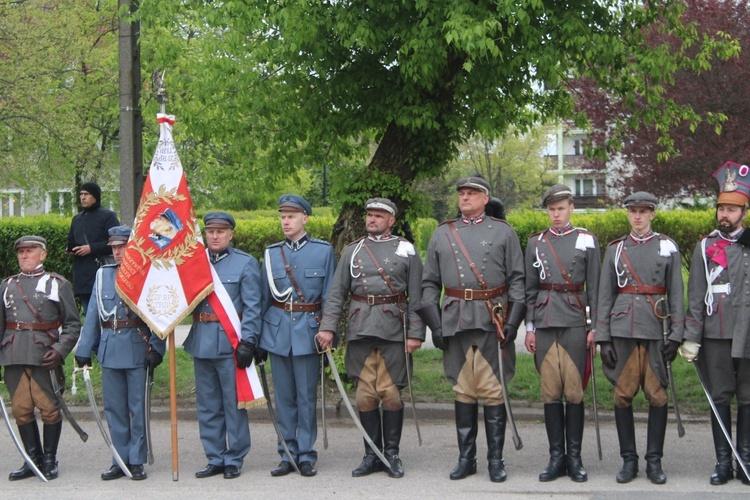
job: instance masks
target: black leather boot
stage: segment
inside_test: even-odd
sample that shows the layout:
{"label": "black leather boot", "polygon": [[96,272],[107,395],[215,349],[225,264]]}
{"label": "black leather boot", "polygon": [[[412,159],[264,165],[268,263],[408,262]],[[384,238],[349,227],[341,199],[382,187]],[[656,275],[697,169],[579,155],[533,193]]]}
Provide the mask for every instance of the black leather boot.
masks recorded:
{"label": "black leather boot", "polygon": [[449,476],[451,480],[459,480],[476,473],[477,469],[476,456],[476,440],[478,428],[478,403],[468,404],[455,401],[454,407],[455,413],[458,447],[460,452],[458,463],[451,472]]}
{"label": "black leather boot", "polygon": [[[360,420],[365,430],[376,446],[381,451],[383,450],[380,410],[377,408],[373,410],[359,413]],[[383,471],[384,465],[365,440],[365,455],[360,465],[352,471],[352,477],[360,477]]]}
{"label": "black leather boot", "polygon": [[547,466],[539,475],[539,481],[544,482],[552,481],[558,478],[566,475],[565,436],[565,431],[566,427],[564,409],[562,403],[544,403],[544,414],[545,426],[549,443],[549,462]]}
{"label": "black leather boot", "polygon": [[62,426],[62,416],[59,421],[53,424],[44,424],[43,429],[43,435],[44,452],[42,460],[42,466],[41,471],[48,480],[54,479],[58,477],[58,464],[56,460],[56,455],[61,434]]}
{"label": "black leather boot", "polygon": [[404,475],[404,470],[399,455],[399,446],[402,433],[404,410],[402,405],[401,409],[393,411],[384,409],[382,417],[383,421],[383,433],[384,455],[389,460],[390,469],[386,470],[389,477],[394,478],[402,478]]}
{"label": "black leather boot", "polygon": [[617,483],[629,483],[638,475],[638,455],[636,449],[634,422],[632,406],[624,408],[615,408],[615,415],[616,425],[620,449],[620,454],[623,459],[623,465],[616,477]]}
{"label": "black leather boot", "polygon": [[[710,484],[715,485],[723,485],[733,478],[732,465],[732,453],[731,448],[723,432],[715,415],[711,411],[711,424],[716,457],[716,462],[714,471],[710,478]],[[731,440],[732,431],[731,422],[731,409],[730,405],[722,404],[717,404],[716,408],[724,425],[728,432]]]}
{"label": "black leather boot", "polygon": [[583,467],[581,455],[582,442],[584,423],[584,405],[582,401],[580,404],[567,403],[566,408],[565,422],[566,426],[567,460],[567,472],[571,479],[576,482],[583,482],[587,481],[587,473]]}
{"label": "black leather boot", "polygon": [[487,456],[489,477],[492,482],[503,482],[507,479],[507,474],[504,467],[503,453],[507,416],[505,404],[494,406],[484,406],[483,411],[488,449]]}
{"label": "black leather boot", "polygon": [[667,423],[668,409],[668,405],[660,407],[649,407],[648,428],[647,435],[646,470],[647,476],[653,484],[665,484],[667,480],[666,476],[662,469],[661,459],[663,455],[663,449]]}
{"label": "black leather boot", "polygon": [[[738,407],[737,422],[737,450],[741,458],[747,467],[750,467],[750,405],[742,405]],[[738,463],[737,470],[737,477],[744,485],[750,485],[750,479],[744,473]]]}
{"label": "black leather boot", "polygon": [[[19,434],[21,440],[28,455],[37,467],[41,469],[42,456],[43,451],[36,420],[33,420],[26,424],[18,426]],[[9,481],[19,480],[35,476],[35,474],[25,461],[20,469],[9,474]]]}

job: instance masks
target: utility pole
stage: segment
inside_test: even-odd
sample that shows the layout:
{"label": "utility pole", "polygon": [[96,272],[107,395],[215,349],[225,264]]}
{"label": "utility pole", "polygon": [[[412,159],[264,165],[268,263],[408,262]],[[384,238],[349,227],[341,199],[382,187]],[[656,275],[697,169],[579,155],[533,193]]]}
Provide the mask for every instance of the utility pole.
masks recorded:
{"label": "utility pole", "polygon": [[[130,21],[122,17],[119,21],[119,51],[118,55],[119,67],[119,101],[120,175],[120,219],[123,224],[133,225],[138,204],[145,180],[143,172],[142,139],[142,118],[140,104],[141,80],[139,34],[140,36],[140,20]],[[139,0],[119,0],[119,7],[127,6],[127,13],[133,14],[139,7]]]}

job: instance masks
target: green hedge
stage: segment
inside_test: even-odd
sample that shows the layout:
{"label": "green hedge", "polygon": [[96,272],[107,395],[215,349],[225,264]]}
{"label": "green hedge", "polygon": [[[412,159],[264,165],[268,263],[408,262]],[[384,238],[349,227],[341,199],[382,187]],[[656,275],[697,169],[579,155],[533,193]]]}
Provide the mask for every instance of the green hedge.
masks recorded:
{"label": "green hedge", "polygon": [[[48,240],[48,256],[45,267],[70,279],[72,258],[64,253],[70,217],[48,216],[13,217],[0,219],[0,275],[4,277],[18,272],[17,260],[12,247],[14,240],[25,234],[39,234]],[[699,239],[715,228],[715,213],[713,209],[704,211],[658,211],[653,223],[654,230],[668,235],[678,242],[684,261],[688,266],[694,246]],[[237,218],[234,245],[260,259],[265,246],[284,238],[277,214],[271,210],[253,215],[246,213]],[[629,232],[629,226],[625,210],[612,210],[602,213],[573,214],[572,221],[575,226],[586,228],[596,236],[603,248],[611,241]],[[515,229],[524,248],[530,235],[547,227],[549,223],[546,211],[518,211],[508,214],[508,221]],[[330,238],[335,216],[324,209],[321,214],[311,217],[306,228],[311,236],[325,240]],[[438,224],[435,219],[419,219],[412,227],[418,250],[424,254],[431,236]]]}

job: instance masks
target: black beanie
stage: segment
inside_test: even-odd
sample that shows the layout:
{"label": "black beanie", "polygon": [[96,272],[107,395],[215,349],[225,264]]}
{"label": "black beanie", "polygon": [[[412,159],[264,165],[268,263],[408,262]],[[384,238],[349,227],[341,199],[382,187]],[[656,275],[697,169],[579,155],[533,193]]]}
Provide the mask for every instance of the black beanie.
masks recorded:
{"label": "black beanie", "polygon": [[86,191],[92,195],[96,198],[97,202],[101,202],[101,188],[97,183],[93,182],[86,182],[81,185],[79,191]]}

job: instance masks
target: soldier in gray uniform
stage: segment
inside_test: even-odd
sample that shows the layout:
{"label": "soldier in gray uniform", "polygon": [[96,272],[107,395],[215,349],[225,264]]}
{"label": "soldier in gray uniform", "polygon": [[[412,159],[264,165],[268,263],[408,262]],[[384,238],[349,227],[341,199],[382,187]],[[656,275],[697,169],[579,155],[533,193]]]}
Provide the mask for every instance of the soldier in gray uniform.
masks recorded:
{"label": "soldier in gray uniform", "polygon": [[[0,309],[0,328],[4,329],[0,346],[0,365],[4,366],[6,385],[12,400],[12,413],[18,426],[20,437],[29,456],[48,480],[58,477],[57,450],[62,428],[62,417],[58,400],[53,389],[51,375],[59,378],[62,387],[64,380],[61,365],[78,340],[81,324],[71,285],[62,276],[44,271],[43,262],[46,257],[46,240],[39,236],[29,235],[17,239],[14,245],[21,273],[5,279],[0,287],[3,305]],[[33,471],[25,462],[20,469],[10,474],[9,480],[17,480],[35,476]],[[35,408],[39,409],[44,426],[42,444],[35,416]]]}
{"label": "soldier in gray uniform", "polygon": [[[112,249],[115,264],[103,266],[97,273],[75,358],[79,367],[92,366],[92,353],[98,344],[97,358],[102,368],[102,388],[105,416],[108,423],[113,445],[130,470],[133,480],[142,480],[148,478],[143,466],[147,458],[147,445],[145,435],[145,394],[146,370],[152,371],[162,362],[166,342],[153,333],[142,320],[123,303],[115,289],[116,278],[132,229],[127,226],[116,226],[108,230],[109,237],[108,244]],[[110,469],[101,474],[102,480],[112,480],[122,477],[126,474],[113,459]]]}
{"label": "soldier in gray uniform", "polygon": [[[504,221],[486,216],[485,207],[489,200],[489,184],[481,177],[471,176],[458,181],[457,187],[461,217],[441,223],[430,240],[423,276],[423,318],[432,331],[433,343],[442,349],[446,376],[452,384],[456,396],[455,411],[458,445],[460,453],[458,463],[450,474],[450,479],[462,479],[476,472],[476,438],[478,426],[478,399],[484,399],[484,417],[488,446],[489,477],[494,482],[502,482],[507,478],[503,458],[503,451],[507,416],[500,377],[498,354],[502,354],[505,380],[509,381],[515,372],[515,348],[513,342],[526,311],[524,292],[524,261],[518,238],[514,230]],[[497,318],[501,308],[505,320],[499,333],[501,319]],[[441,309],[440,298],[444,286],[444,297]],[[502,340],[502,349],[499,353],[498,342]]]}
{"label": "soldier in gray uniform", "polygon": [[[615,414],[621,455],[624,463],[616,478],[619,483],[628,483],[636,477],[638,472],[638,456],[636,448],[632,402],[640,387],[649,403],[646,461],[646,476],[655,484],[665,484],[666,477],[661,464],[668,412],[666,363],[674,360],[683,335],[684,321],[684,302],[680,252],[675,242],[667,236],[652,231],[651,222],[654,218],[657,198],[646,192],[637,192],[624,199],[631,230],[630,234],[613,241],[607,248],[601,270],[595,340],[600,347],[604,374],[614,386]],[[662,320],[656,314],[671,313],[671,332],[668,339],[664,340]],[[666,304],[667,311],[658,310]]]}
{"label": "soldier in gray uniform", "polygon": [[[347,373],[356,383],[356,399],[361,422],[369,436],[389,461],[388,476],[395,478],[403,477],[404,471],[399,455],[399,447],[402,431],[404,411],[400,391],[408,384],[406,361],[411,362],[410,353],[421,347],[425,334],[424,325],[416,312],[421,303],[421,290],[422,262],[414,246],[404,238],[393,236],[390,231],[396,220],[396,205],[386,198],[372,198],[365,203],[367,236],[350,244],[343,252],[325,303],[323,318],[317,338],[322,349],[332,346],[347,297],[351,295],[346,334],[347,341],[346,364]],[[365,476],[383,470],[384,466],[365,442],[365,455],[360,465],[351,472],[353,477]],[[379,407],[382,403],[382,417]]]}
{"label": "soldier in gray uniform", "polygon": [[[536,367],[541,377],[541,392],[544,403],[545,425],[549,442],[550,462],[539,476],[539,481],[551,481],[568,474],[574,482],[582,482],[588,480],[580,455],[584,424],[584,390],[588,381],[589,363],[588,349],[594,347],[594,331],[587,332],[586,312],[589,307],[591,322],[595,325],[597,298],[601,260],[598,242],[588,230],[573,227],[569,220],[574,209],[573,194],[568,185],[556,184],[544,194],[542,205],[547,211],[551,224],[550,228],[530,236],[525,251],[526,330],[525,346],[529,353],[534,354]],[[566,402],[563,408],[563,396]]]}
{"label": "soldier in gray uniform", "polygon": [[[319,378],[320,360],[315,343],[324,302],[334,274],[335,258],[333,247],[329,243],[309,237],[304,228],[313,209],[308,202],[299,196],[287,194],[280,197],[279,210],[285,240],[265,248],[263,267],[261,271],[263,298],[263,325],[257,351],[261,357],[270,354],[279,429],[303,477],[310,477],[316,474],[317,453],[314,447],[317,435],[317,385]],[[280,443],[277,449],[282,461],[271,473],[275,477],[289,475],[293,468]]]}
{"label": "soldier in gray uniform", "polygon": [[254,257],[231,246],[235,224],[234,218],[226,212],[211,212],[204,215],[206,231],[206,243],[209,259],[232,301],[241,322],[241,341],[236,353],[209,302],[206,298],[195,308],[190,332],[183,345],[186,352],[193,356],[196,386],[196,397],[200,437],[208,462],[205,468],[194,474],[200,479],[222,474],[225,479],[239,478],[244,459],[250,449],[251,442],[246,408],[238,408],[236,384],[236,367],[247,368],[252,362],[255,350],[251,340],[258,337],[261,327],[261,284],[258,262]]}
{"label": "soldier in gray uniform", "polygon": [[[694,250],[688,284],[688,308],[684,332],[684,340],[679,352],[687,362],[697,362],[724,425],[731,435],[731,401],[736,396],[738,405],[737,426],[737,449],[746,464],[750,459],[750,351],[741,349],[742,344],[747,346],[750,335],[746,321],[741,321],[749,305],[742,302],[746,270],[750,264],[750,249],[736,242],[741,238],[746,239],[750,233],[744,230],[742,224],[747,215],[750,196],[750,168],[729,161],[713,174],[720,184],[721,191],[718,197],[716,211],[717,229],[699,241]],[[710,411],[716,459],[715,469],[709,480],[712,485],[723,485],[733,478],[731,448],[724,435],[714,413]],[[739,466],[736,475],[744,484],[750,484]]]}

